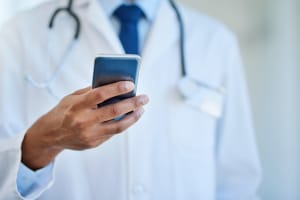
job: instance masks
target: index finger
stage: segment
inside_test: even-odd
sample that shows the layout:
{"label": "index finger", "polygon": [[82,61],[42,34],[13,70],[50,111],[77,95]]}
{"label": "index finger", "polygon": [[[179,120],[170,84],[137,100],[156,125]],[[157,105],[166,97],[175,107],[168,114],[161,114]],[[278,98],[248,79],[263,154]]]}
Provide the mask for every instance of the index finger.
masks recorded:
{"label": "index finger", "polygon": [[91,91],[91,87],[90,86],[82,89],[80,89],[72,93],[71,95],[80,95],[85,93],[89,91],[90,89]]}
{"label": "index finger", "polygon": [[121,81],[119,82],[113,83],[108,85],[102,86],[91,90],[85,94],[84,95],[84,99],[85,105],[90,106],[94,106],[103,102],[113,97],[117,96],[131,92],[134,88],[134,84],[132,82],[128,81]]}

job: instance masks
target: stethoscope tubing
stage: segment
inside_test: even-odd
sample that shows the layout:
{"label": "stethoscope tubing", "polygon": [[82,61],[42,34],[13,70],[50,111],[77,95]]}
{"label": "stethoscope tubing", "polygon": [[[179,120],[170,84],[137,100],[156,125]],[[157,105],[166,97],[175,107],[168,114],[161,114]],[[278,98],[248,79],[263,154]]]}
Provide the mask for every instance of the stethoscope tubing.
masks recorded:
{"label": "stethoscope tubing", "polygon": [[180,53],[181,71],[182,77],[186,77],[187,75],[186,69],[185,52],[185,31],[184,26],[183,19],[178,7],[174,1],[173,0],[169,0],[169,2],[171,6],[175,12],[177,18],[179,30],[180,35],[179,37]]}
{"label": "stethoscope tubing", "polygon": [[[49,35],[53,34],[51,30],[54,28],[55,20],[59,13],[66,11],[75,22],[76,26],[73,38],[63,55],[60,62],[55,66],[58,66],[53,72],[49,79],[41,82],[36,81],[28,74],[25,75],[25,79],[31,84],[35,87],[40,88],[46,88],[55,97],[54,93],[49,86],[52,84],[59,74],[64,68],[68,59],[76,45],[79,39],[81,32],[81,22],[79,18],[72,8],[73,4],[73,0],[69,0],[67,7],[61,8],[56,9],[50,19],[48,27],[50,31]],[[195,86],[202,87],[221,93],[223,93],[223,90],[217,87],[211,86],[203,82],[198,81],[192,78],[187,75],[185,55],[185,30],[184,25],[183,18],[178,7],[174,1],[175,0],[168,0],[175,13],[178,23],[179,33],[179,48],[180,54],[181,76],[181,80],[187,80],[191,83],[195,84]],[[181,90],[185,89],[181,86]],[[183,90],[179,92],[184,93]],[[180,81],[179,84],[182,82],[184,81]],[[52,61],[53,63],[53,58]]]}

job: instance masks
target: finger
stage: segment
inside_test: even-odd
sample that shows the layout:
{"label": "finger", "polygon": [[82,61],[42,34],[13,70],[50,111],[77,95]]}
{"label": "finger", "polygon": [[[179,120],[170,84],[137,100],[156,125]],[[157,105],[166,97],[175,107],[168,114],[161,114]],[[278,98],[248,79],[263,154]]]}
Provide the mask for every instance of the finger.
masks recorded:
{"label": "finger", "polygon": [[128,115],[120,121],[112,121],[100,124],[96,127],[92,128],[94,129],[90,134],[89,136],[90,138],[88,143],[83,146],[86,148],[93,148],[98,146],[115,135],[122,132],[139,120],[142,115],[144,111],[143,108],[140,108]]}
{"label": "finger", "polygon": [[103,127],[101,128],[104,130],[102,136],[103,138],[103,134],[108,135],[108,136],[118,134],[124,131],[134,124],[140,119],[144,112],[144,109],[141,107],[136,110],[122,119],[123,120],[117,121],[113,120],[102,124]]}
{"label": "finger", "polygon": [[103,122],[111,120],[117,117],[121,116],[130,112],[136,110],[141,107],[145,105],[149,102],[149,98],[145,95],[142,95],[124,100],[114,104],[108,105],[98,109],[93,112],[94,113],[92,117],[94,117],[95,121],[93,122]]}
{"label": "finger", "polygon": [[91,91],[91,87],[90,86],[85,88],[84,88],[76,91],[71,94],[73,95],[81,95],[89,91],[90,89]]}
{"label": "finger", "polygon": [[83,100],[87,106],[94,106],[107,100],[113,97],[128,93],[134,89],[134,85],[132,82],[128,81],[123,81],[119,82],[103,86],[90,90],[89,92],[85,94]]}
{"label": "finger", "polygon": [[93,148],[97,147],[113,137],[113,135],[106,135],[104,136],[99,136],[101,137],[97,136],[100,138],[96,138],[92,144],[91,145],[92,149]]}
{"label": "finger", "polygon": [[94,139],[93,137],[92,140],[85,144],[83,144],[83,148],[81,149],[88,149],[97,147],[102,144],[106,141],[112,138],[114,136],[112,135],[96,135]]}

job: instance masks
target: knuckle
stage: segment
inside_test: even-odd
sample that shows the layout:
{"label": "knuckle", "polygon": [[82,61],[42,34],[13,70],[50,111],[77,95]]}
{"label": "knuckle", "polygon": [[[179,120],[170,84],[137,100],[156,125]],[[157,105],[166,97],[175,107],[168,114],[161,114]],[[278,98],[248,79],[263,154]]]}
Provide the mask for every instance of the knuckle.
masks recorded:
{"label": "knuckle", "polygon": [[98,123],[102,122],[103,120],[103,115],[99,114],[101,113],[96,113],[98,114],[94,116],[94,121]]}
{"label": "knuckle", "polygon": [[105,96],[103,92],[102,91],[98,91],[94,94],[96,99],[100,101],[104,101],[105,100]]}
{"label": "knuckle", "polygon": [[57,106],[62,109],[67,110],[69,107],[70,109],[70,104],[72,104],[72,97],[70,96],[65,96],[67,97],[62,97],[64,98],[60,100]]}
{"label": "knuckle", "polygon": [[79,108],[79,104],[76,102],[75,103],[70,105],[69,108],[70,114],[72,114],[76,112]]}
{"label": "knuckle", "polygon": [[66,99],[61,100],[60,104],[60,108],[61,108],[65,111],[65,115],[68,116],[73,116],[80,108],[80,103],[78,99],[78,98],[69,97],[65,97]]}
{"label": "knuckle", "polygon": [[133,103],[134,107],[136,108],[140,106],[142,104],[140,99],[136,98],[135,99]]}
{"label": "knuckle", "polygon": [[65,96],[60,100],[61,103],[64,102],[71,100],[73,96],[74,95],[70,94]]}
{"label": "knuckle", "polygon": [[92,93],[88,93],[90,94],[85,95],[82,97],[82,101],[87,102],[91,99]]}
{"label": "knuckle", "polygon": [[72,123],[74,128],[77,129],[81,130],[85,128],[85,121],[80,118],[74,118],[73,116],[73,123]]}
{"label": "knuckle", "polygon": [[125,127],[123,123],[121,123],[117,124],[114,128],[114,133],[118,134],[124,131],[125,129]]}
{"label": "knuckle", "polygon": [[94,148],[98,146],[97,142],[92,140],[93,141],[88,141],[86,144],[86,148]]}
{"label": "knuckle", "polygon": [[108,127],[102,127],[101,130],[102,136],[112,135],[110,134],[112,134],[112,130]]}
{"label": "knuckle", "polygon": [[92,145],[93,141],[94,140],[91,140],[89,136],[87,136],[89,135],[82,132],[79,134],[79,138],[78,139],[80,140],[80,144],[81,143],[86,147],[88,147]]}
{"label": "knuckle", "polygon": [[70,125],[71,124],[73,124],[74,120],[74,113],[72,109],[68,109],[68,110],[64,112],[64,121]]}
{"label": "knuckle", "polygon": [[112,105],[111,106],[111,110],[110,111],[113,116],[117,116],[122,114],[122,111],[120,107],[116,104]]}

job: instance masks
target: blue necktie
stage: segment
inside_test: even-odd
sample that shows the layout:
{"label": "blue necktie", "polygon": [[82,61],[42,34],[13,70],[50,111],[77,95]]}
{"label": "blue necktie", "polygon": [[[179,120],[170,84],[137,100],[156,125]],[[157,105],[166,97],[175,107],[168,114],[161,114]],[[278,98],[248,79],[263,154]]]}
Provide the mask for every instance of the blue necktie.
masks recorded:
{"label": "blue necktie", "polygon": [[139,54],[139,40],[138,27],[138,23],[141,18],[145,16],[143,12],[138,6],[134,5],[120,5],[122,6],[118,7],[114,13],[114,15],[120,22],[121,26],[119,36],[121,42],[126,53],[131,54]]}

